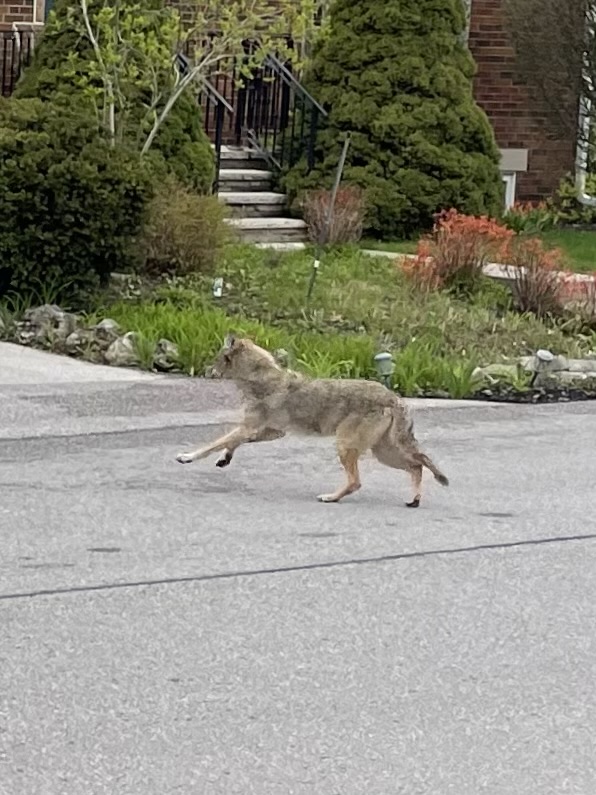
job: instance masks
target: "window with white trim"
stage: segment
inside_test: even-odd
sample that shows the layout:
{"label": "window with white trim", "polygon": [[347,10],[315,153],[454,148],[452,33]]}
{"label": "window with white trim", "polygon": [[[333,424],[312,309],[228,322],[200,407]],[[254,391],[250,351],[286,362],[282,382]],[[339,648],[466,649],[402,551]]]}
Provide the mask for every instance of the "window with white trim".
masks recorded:
{"label": "window with white trim", "polygon": [[509,172],[507,173],[502,173],[502,179],[505,186],[505,210],[511,209],[514,205],[516,200],[516,172]]}

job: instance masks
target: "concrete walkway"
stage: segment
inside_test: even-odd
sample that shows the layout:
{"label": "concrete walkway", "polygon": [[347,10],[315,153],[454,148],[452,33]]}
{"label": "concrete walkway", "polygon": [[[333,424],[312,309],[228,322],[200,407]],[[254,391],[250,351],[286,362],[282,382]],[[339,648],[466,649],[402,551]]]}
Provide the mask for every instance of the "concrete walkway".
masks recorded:
{"label": "concrete walkway", "polygon": [[[508,283],[514,282],[517,269],[513,266],[500,263],[488,263],[483,269],[486,276],[496,280]],[[384,257],[396,260],[411,259],[415,255],[402,253],[370,249],[362,249],[362,253],[374,257]],[[559,276],[563,279],[569,279],[576,282],[592,282],[596,278],[594,274],[586,273],[574,273],[570,274],[560,271]]]}

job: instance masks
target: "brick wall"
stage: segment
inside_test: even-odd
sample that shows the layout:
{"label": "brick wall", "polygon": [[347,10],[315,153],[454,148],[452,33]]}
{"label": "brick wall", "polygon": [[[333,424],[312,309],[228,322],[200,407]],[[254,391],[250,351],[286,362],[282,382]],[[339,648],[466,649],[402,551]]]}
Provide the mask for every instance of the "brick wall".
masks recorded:
{"label": "brick wall", "polygon": [[[475,97],[488,115],[494,129],[499,147],[503,149],[528,149],[528,170],[517,175],[517,200],[540,200],[552,194],[565,174],[573,170],[576,143],[557,131],[558,127],[548,108],[540,105],[520,78],[516,66],[515,54],[509,38],[502,0],[472,0],[469,46],[479,68],[475,80]],[[568,113],[577,114],[577,107],[571,106]]]}
{"label": "brick wall", "polygon": [[14,22],[28,22],[30,23],[34,21],[34,12],[35,0],[14,0],[14,2],[6,2],[6,0],[0,0],[0,30],[9,30]]}

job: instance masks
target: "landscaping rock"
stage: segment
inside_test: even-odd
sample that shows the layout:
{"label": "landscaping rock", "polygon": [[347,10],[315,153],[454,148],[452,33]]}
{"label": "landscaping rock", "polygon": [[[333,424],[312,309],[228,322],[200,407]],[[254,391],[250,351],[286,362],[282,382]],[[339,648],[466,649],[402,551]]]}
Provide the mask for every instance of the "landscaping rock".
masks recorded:
{"label": "landscaping rock", "polygon": [[[563,356],[555,356],[549,361],[547,356],[532,356],[519,359],[517,365],[503,364],[499,363],[476,369],[474,375],[485,379],[485,387],[477,392],[475,398],[483,400],[492,400],[504,402],[544,403],[555,402],[568,402],[572,400],[596,399],[596,361],[593,357],[582,359],[568,359]],[[526,389],[521,385],[522,379],[517,380],[513,376],[525,373],[536,374]]]}
{"label": "landscaping rock", "polygon": [[596,368],[592,362],[594,370],[584,372],[580,371],[566,371],[557,373],[555,378],[553,380],[560,384],[567,385],[582,384],[583,387],[587,382],[591,382],[592,386],[596,385]]}
{"label": "landscaping rock", "polygon": [[273,355],[276,361],[280,367],[284,368],[288,368],[290,363],[290,357],[288,351],[283,348],[280,348],[273,351]]}
{"label": "landscaping rock", "polygon": [[569,361],[563,356],[554,356],[551,361],[540,360],[536,355],[528,357],[524,357],[520,360],[520,364],[526,372],[537,373],[535,372],[546,373],[551,373],[563,371],[569,369]]}
{"label": "landscaping rock", "polygon": [[166,339],[160,339],[156,345],[154,361],[154,367],[158,370],[164,372],[170,372],[179,368],[179,351],[177,345]]}
{"label": "landscaping rock", "polygon": [[120,335],[121,331],[119,324],[108,317],[93,327],[92,331],[100,347],[108,348]]}
{"label": "landscaping rock", "polygon": [[520,367],[518,364],[496,363],[482,367],[478,367],[474,370],[473,377],[486,380],[492,383],[496,382],[502,379],[509,380],[514,380],[518,378],[520,374]]}
{"label": "landscaping rock", "polygon": [[82,356],[87,359],[90,351],[94,346],[95,340],[93,330],[80,328],[72,332],[66,339],[64,343],[65,351],[72,356]]}
{"label": "landscaping rock", "polygon": [[572,359],[568,360],[568,365],[567,370],[572,373],[594,373],[596,370],[596,362],[592,357],[587,359]]}
{"label": "landscaping rock", "polygon": [[140,362],[136,347],[136,339],[137,335],[133,332],[129,332],[112,342],[104,353],[104,358],[107,363],[113,366],[120,366],[125,367],[138,366]]}
{"label": "landscaping rock", "polygon": [[63,311],[58,305],[43,305],[43,306],[27,310],[24,314],[23,320],[16,324],[16,340],[19,344],[28,345],[39,345],[45,347],[63,348],[66,338],[77,329],[79,321],[76,315]]}

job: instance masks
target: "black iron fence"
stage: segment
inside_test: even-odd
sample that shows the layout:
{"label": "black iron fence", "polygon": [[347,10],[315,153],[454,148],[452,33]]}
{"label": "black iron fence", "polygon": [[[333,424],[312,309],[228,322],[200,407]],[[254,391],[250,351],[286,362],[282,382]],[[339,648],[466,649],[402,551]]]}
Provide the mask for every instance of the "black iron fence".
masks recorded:
{"label": "black iron fence", "polygon": [[13,92],[17,81],[23,69],[30,62],[34,47],[35,35],[33,31],[0,31],[0,92],[2,96],[10,96]]}

